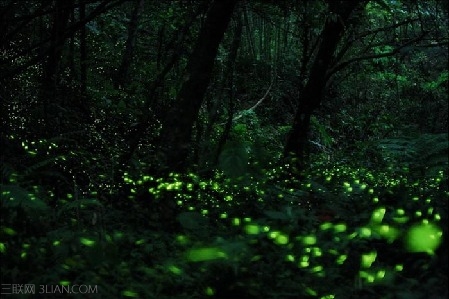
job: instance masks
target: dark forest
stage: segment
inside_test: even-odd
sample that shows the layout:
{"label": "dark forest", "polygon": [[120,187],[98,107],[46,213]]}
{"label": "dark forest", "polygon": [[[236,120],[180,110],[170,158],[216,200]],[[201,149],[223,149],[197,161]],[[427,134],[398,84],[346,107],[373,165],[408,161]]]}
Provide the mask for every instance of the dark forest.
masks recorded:
{"label": "dark forest", "polygon": [[17,298],[292,299],[448,299],[448,179],[449,9],[447,0],[369,0],[351,1],[317,0],[189,0],[167,1],[136,0],[1,0],[0,5],[1,194],[0,243],[2,298]]}

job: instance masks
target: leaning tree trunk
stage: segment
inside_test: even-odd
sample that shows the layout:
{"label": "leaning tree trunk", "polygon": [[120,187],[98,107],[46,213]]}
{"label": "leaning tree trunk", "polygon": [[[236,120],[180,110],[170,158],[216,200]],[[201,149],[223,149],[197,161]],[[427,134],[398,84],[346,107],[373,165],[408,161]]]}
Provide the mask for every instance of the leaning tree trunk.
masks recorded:
{"label": "leaning tree trunk", "polygon": [[293,124],[288,137],[284,150],[284,159],[290,166],[295,173],[300,173],[304,169],[305,163],[308,135],[310,128],[310,120],[313,113],[320,105],[323,97],[326,83],[326,74],[334,55],[334,53],[347,25],[346,23],[354,10],[362,5],[365,1],[334,1],[328,0],[330,15],[332,16],[327,18],[322,34],[322,40],[310,71],[310,75],[299,100],[299,104],[295,115]]}
{"label": "leaning tree trunk", "polygon": [[175,102],[167,114],[162,126],[157,154],[158,160],[158,170],[162,173],[171,172],[184,172],[188,165],[188,159],[191,147],[192,129],[200,110],[206,90],[210,81],[213,68],[219,45],[223,37],[232,15],[237,0],[214,0],[207,14],[206,19],[201,29],[194,49],[189,59],[184,77],[185,78]]}

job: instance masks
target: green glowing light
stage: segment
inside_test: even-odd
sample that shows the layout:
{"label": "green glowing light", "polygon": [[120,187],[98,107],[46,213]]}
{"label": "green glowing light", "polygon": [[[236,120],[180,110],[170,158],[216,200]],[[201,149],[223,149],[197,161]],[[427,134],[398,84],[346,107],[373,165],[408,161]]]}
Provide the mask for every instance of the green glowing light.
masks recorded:
{"label": "green glowing light", "polygon": [[188,237],[184,235],[177,235],[176,238],[177,242],[181,244],[182,245],[186,245],[189,241]]}
{"label": "green glowing light", "polygon": [[312,255],[316,257],[319,257],[323,255],[322,250],[318,247],[313,247],[312,250]]}
{"label": "green glowing light", "polygon": [[281,234],[280,233],[279,231],[273,231],[269,233],[268,236],[270,239],[274,239]]}
{"label": "green glowing light", "polygon": [[5,228],[2,228],[3,233],[4,233],[11,236],[16,235],[17,233],[14,229],[7,227],[3,227]]}
{"label": "green glowing light", "polygon": [[287,254],[285,259],[287,260],[285,261],[294,262],[295,261],[295,257],[293,255],[289,254]]}
{"label": "green glowing light", "polygon": [[379,208],[374,211],[373,212],[371,217],[371,221],[375,223],[381,223],[385,215],[386,209],[382,207],[383,208]]}
{"label": "green glowing light", "polygon": [[317,292],[314,290],[308,287],[304,290],[310,295],[313,296],[317,296]]}
{"label": "green glowing light", "polygon": [[139,294],[133,291],[127,290],[126,290],[122,292],[122,295],[126,297],[139,297]]}
{"label": "green glowing light", "polygon": [[371,229],[367,227],[362,227],[359,229],[359,233],[361,237],[365,237],[366,238],[371,237],[372,233]]}
{"label": "green glowing light", "polygon": [[338,233],[338,232],[342,232],[346,231],[347,227],[346,224],[342,223],[338,224],[337,223],[334,227],[334,231]]}
{"label": "green glowing light", "polygon": [[305,236],[303,239],[303,244],[306,245],[312,245],[316,244],[316,237],[314,236]]}
{"label": "green glowing light", "polygon": [[275,238],[274,243],[278,245],[284,245],[289,243],[289,238],[288,236],[283,234],[280,234]]}
{"label": "green glowing light", "polygon": [[346,260],[347,259],[347,255],[340,255],[336,260],[336,264],[342,265]]}
{"label": "green glowing light", "polygon": [[302,260],[298,263],[298,267],[303,268],[307,268],[309,265],[309,261],[307,260]]}
{"label": "green glowing light", "polygon": [[430,223],[421,223],[413,226],[407,231],[405,239],[405,246],[408,251],[413,252],[426,252],[433,255],[434,250],[440,245],[442,238],[442,232],[440,228]]}
{"label": "green glowing light", "polygon": [[220,249],[215,247],[206,247],[204,248],[192,249],[188,251],[186,255],[186,259],[191,262],[197,262],[214,260],[219,259],[223,259],[227,258],[227,254]]}
{"label": "green glowing light", "polygon": [[176,275],[178,275],[182,274],[182,271],[179,267],[172,265],[171,264],[168,268],[168,270],[172,273]]}
{"label": "green glowing light", "polygon": [[252,224],[250,224],[245,226],[245,232],[250,235],[256,235],[260,233],[260,229],[258,225]]}
{"label": "green glowing light", "polygon": [[377,256],[377,252],[374,251],[366,254],[362,254],[361,259],[361,267],[364,268],[370,268],[372,264],[376,259]]}
{"label": "green glowing light", "polygon": [[85,238],[81,237],[80,240],[81,243],[86,246],[91,247],[95,245],[95,241]]}

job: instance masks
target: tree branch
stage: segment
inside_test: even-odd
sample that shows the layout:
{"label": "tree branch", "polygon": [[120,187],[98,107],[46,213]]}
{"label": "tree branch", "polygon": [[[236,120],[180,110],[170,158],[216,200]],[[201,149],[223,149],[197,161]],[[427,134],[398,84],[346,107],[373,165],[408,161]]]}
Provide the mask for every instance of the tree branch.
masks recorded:
{"label": "tree branch", "polygon": [[251,111],[258,107],[267,97],[272,87],[273,83],[272,81],[270,84],[270,85],[267,90],[263,97],[256,102],[256,104],[248,109],[244,110],[237,115],[237,116],[232,119],[232,121],[235,121],[243,117],[244,116],[246,111]]}
{"label": "tree branch", "polygon": [[349,59],[338,64],[327,72],[326,76],[326,80],[327,80],[333,75],[339,71],[345,68],[351,64],[359,61],[373,59],[386,57],[393,56],[400,52],[400,50],[418,41],[423,39],[428,33],[429,32],[425,32],[420,35],[421,36],[416,37],[401,45],[392,50],[393,51],[383,53],[366,55],[364,56],[355,57],[351,59]]}

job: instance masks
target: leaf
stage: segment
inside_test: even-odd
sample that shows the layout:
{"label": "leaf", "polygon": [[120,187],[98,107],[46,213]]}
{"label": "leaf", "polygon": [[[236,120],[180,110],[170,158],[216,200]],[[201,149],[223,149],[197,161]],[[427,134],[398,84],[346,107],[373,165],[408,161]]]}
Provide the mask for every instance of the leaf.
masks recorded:
{"label": "leaf", "polygon": [[2,203],[5,207],[13,208],[22,207],[29,212],[41,212],[49,210],[47,204],[43,201],[37,198],[31,193],[19,186],[15,185],[0,185],[2,191],[1,195],[1,199]]}

